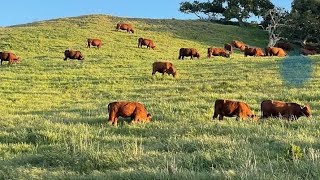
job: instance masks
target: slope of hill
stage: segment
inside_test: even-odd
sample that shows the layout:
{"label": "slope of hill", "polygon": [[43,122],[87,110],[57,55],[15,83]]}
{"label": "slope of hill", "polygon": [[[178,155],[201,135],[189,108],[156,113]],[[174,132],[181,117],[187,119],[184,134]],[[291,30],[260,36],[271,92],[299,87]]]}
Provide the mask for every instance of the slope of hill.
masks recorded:
{"label": "slope of hill", "polygon": [[[241,40],[253,46],[263,47],[267,44],[265,32],[252,28],[242,28],[198,21],[135,19],[130,19],[99,15],[91,15],[72,18],[58,19],[0,29],[0,50],[12,50],[23,59],[21,64],[9,66],[5,65],[0,67],[0,105],[0,179],[48,179],[57,178],[127,179],[205,179],[220,178],[279,179],[313,179],[320,176],[320,143],[320,124],[318,120],[320,101],[318,62],[319,56],[312,57],[312,78],[302,86],[297,87],[289,85],[283,80],[280,74],[282,58],[244,58],[242,54],[236,53],[229,59],[218,57],[206,59],[206,49],[210,46],[220,46],[234,39]],[[256,113],[260,116],[260,102],[265,99],[276,99],[312,105],[313,118],[301,118],[293,123],[277,119],[256,122],[248,121],[235,121],[235,118],[227,118],[223,122],[212,121],[213,103],[218,98],[235,99],[247,102]],[[153,116],[152,123],[129,125],[123,118],[119,126],[113,127],[107,124],[107,103],[120,100],[130,100],[142,102]],[[152,70],[151,65],[155,60],[168,60],[174,63],[179,73],[179,77],[175,79],[166,75],[151,75]],[[200,60],[177,60],[180,47],[193,47],[198,48],[202,56]],[[63,51],[69,48],[81,50],[85,56],[85,61],[63,61]],[[137,40],[140,36],[155,40],[156,49],[152,50],[137,48]],[[122,21],[133,23],[136,30],[135,34],[129,34],[123,31],[115,31],[115,24]],[[100,50],[86,48],[86,38],[101,38],[104,43]]]}

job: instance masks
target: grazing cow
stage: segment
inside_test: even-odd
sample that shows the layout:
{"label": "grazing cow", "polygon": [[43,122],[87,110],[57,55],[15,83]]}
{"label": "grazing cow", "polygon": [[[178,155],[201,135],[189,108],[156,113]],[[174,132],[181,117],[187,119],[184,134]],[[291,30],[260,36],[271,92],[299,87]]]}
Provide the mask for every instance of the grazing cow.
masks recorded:
{"label": "grazing cow", "polygon": [[157,46],[155,46],[153,41],[149,39],[141,38],[139,38],[138,41],[138,48],[141,47],[141,49],[143,45],[150,49],[151,48],[153,49]]}
{"label": "grazing cow", "polygon": [[264,56],[263,50],[260,48],[255,48],[251,47],[249,48],[247,47],[244,52],[244,55],[245,57],[250,56],[256,56],[256,57],[260,56]]}
{"label": "grazing cow", "polygon": [[250,108],[246,103],[237,101],[226,100],[222,99],[219,99],[215,101],[213,119],[216,119],[219,115],[219,120],[223,120],[224,115],[225,116],[228,117],[232,117],[236,116],[236,120],[240,120],[238,119],[240,118],[244,120],[248,118],[248,117],[254,119],[252,120],[256,120],[256,115],[252,112]]}
{"label": "grazing cow", "polygon": [[81,53],[80,51],[69,50],[65,50],[64,54],[65,56],[64,60],[67,60],[67,58],[74,59],[83,60],[84,58],[84,57]]}
{"label": "grazing cow", "polygon": [[108,104],[109,122],[110,124],[115,125],[117,124],[118,117],[120,116],[125,118],[127,117],[131,117],[132,123],[135,123],[140,121],[143,122],[150,122],[151,118],[151,114],[148,113],[145,108],[144,105],[138,102],[131,102],[125,101],[121,101],[119,102],[113,102]]}
{"label": "grazing cow", "polygon": [[198,53],[197,49],[193,48],[180,48],[179,53],[179,58],[177,59],[184,59],[185,56],[191,56],[191,59],[193,59],[193,57],[197,57],[198,59],[200,58],[200,54]]}
{"label": "grazing cow", "polygon": [[246,47],[249,47],[244,43],[240,41],[234,40],[231,42],[231,45],[236,48],[241,49],[239,50],[243,52],[244,51]]}
{"label": "grazing cow", "polygon": [[130,32],[134,33],[134,30],[132,25],[127,23],[119,23],[116,25],[116,29],[118,32],[119,29],[124,30],[126,30],[129,34]]}
{"label": "grazing cow", "polygon": [[99,39],[87,39],[87,48],[90,48],[91,46],[95,46],[99,49],[101,47],[102,43],[103,42]]}
{"label": "grazing cow", "polygon": [[314,55],[318,53],[314,50],[310,50],[303,48],[300,49],[300,54],[302,54],[306,56],[310,55]]}
{"label": "grazing cow", "polygon": [[170,75],[171,74],[174,76],[172,77],[176,77],[177,73],[176,70],[171,62],[154,62],[153,64],[153,68],[152,75],[153,75],[157,72],[162,73],[164,76],[164,73],[166,73]]}
{"label": "grazing cow", "polygon": [[319,50],[320,47],[309,45],[311,44],[307,44],[303,46],[303,48],[311,51],[316,51],[314,52],[320,53],[320,48]]}
{"label": "grazing cow", "polygon": [[17,57],[14,53],[8,52],[4,51],[6,52],[0,52],[0,58],[1,66],[3,61],[8,61],[8,65],[10,65],[10,64],[19,62],[19,57]]}
{"label": "grazing cow", "polygon": [[211,58],[211,55],[216,56],[222,56],[228,58],[230,57],[230,54],[226,52],[227,51],[223,48],[216,48],[210,47],[209,49],[208,47],[207,56],[209,58]]}
{"label": "grazing cow", "polygon": [[261,106],[262,118],[274,117],[278,117],[285,118],[289,120],[297,119],[302,116],[311,117],[311,109],[309,105],[300,105],[296,103],[290,103],[279,101],[269,100],[265,100],[261,102]]}
{"label": "grazing cow", "polygon": [[282,48],[274,47],[267,47],[266,46],[265,51],[266,56],[277,56],[282,57],[287,55],[287,54]]}
{"label": "grazing cow", "polygon": [[224,49],[229,51],[229,54],[232,54],[233,52],[233,48],[231,44],[225,44],[224,47]]}
{"label": "grazing cow", "polygon": [[274,47],[278,47],[281,48],[286,51],[291,51],[293,49],[291,44],[289,42],[281,41],[282,42],[277,42],[274,46]]}

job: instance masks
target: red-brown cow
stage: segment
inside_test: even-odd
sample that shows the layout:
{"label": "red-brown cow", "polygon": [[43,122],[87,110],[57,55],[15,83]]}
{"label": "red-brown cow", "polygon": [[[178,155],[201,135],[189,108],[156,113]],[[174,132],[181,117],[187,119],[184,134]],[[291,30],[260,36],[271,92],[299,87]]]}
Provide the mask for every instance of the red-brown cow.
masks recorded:
{"label": "red-brown cow", "polygon": [[230,54],[226,52],[227,51],[223,48],[218,48],[210,47],[209,49],[208,47],[207,53],[207,57],[210,58],[211,58],[211,55],[216,56],[220,56],[228,58],[230,57]]}
{"label": "red-brown cow", "polygon": [[236,117],[236,120],[239,120],[239,118],[246,120],[247,118],[251,118],[256,121],[256,115],[252,112],[250,108],[246,103],[238,101],[227,100],[221,99],[215,100],[213,120],[214,119],[216,119],[219,115],[219,120],[223,120],[223,118],[224,116],[229,117]]}
{"label": "red-brown cow", "polygon": [[269,100],[265,100],[261,102],[261,106],[262,118],[275,117],[285,118],[289,120],[297,119],[302,116],[311,117],[311,109],[309,105],[300,105],[296,103],[290,103],[279,101]]}
{"label": "red-brown cow", "polygon": [[95,46],[99,49],[101,47],[102,43],[103,42],[99,39],[87,39],[87,48],[90,48],[91,46]]}
{"label": "red-brown cow", "polygon": [[277,56],[282,57],[287,55],[287,54],[282,48],[274,47],[267,47],[266,46],[265,51],[266,56]]}
{"label": "red-brown cow", "polygon": [[197,57],[198,59],[200,58],[200,54],[198,53],[197,49],[193,48],[180,48],[179,52],[179,56],[178,59],[184,59],[185,56],[191,56],[191,59],[193,59],[193,57]]}
{"label": "red-brown cow", "polygon": [[250,56],[254,56],[258,57],[261,56],[265,56],[262,49],[260,48],[251,47],[249,48],[247,47],[244,52],[244,55],[245,57]]}
{"label": "red-brown cow", "polygon": [[232,54],[233,52],[233,48],[231,44],[225,44],[224,47],[224,49],[229,51],[229,54]]}
{"label": "red-brown cow", "polygon": [[153,75],[157,72],[162,73],[164,76],[164,73],[166,73],[170,75],[170,74],[174,76],[172,77],[176,77],[177,73],[177,72],[172,63],[170,62],[154,62],[152,66],[153,66],[153,68],[152,75]]}
{"label": "red-brown cow", "polygon": [[8,65],[9,65],[13,63],[18,63],[19,61],[19,57],[17,57],[14,53],[8,52],[0,52],[0,58],[1,66],[3,61],[8,61]]}
{"label": "red-brown cow", "polygon": [[132,25],[128,23],[119,23],[116,25],[116,29],[118,32],[119,29],[124,30],[126,30],[129,34],[130,32],[134,33],[134,30]]}
{"label": "red-brown cow", "polygon": [[150,49],[151,47],[153,49],[157,46],[155,46],[153,41],[149,39],[141,38],[139,38],[138,41],[138,48],[141,47],[142,49],[142,46],[148,46],[146,47]]}
{"label": "red-brown cow", "polygon": [[138,102],[121,101],[119,102],[113,102],[108,104],[109,122],[112,125],[116,125],[118,120],[119,115],[120,116],[125,118],[127,117],[131,117],[132,123],[141,122],[150,122],[151,118],[151,114],[148,113],[145,108],[144,105]]}
{"label": "red-brown cow", "polygon": [[240,41],[234,40],[230,43],[233,47],[240,49],[240,51],[244,51],[246,47],[249,47],[244,43]]}
{"label": "red-brown cow", "polygon": [[67,60],[68,58],[73,59],[83,60],[84,58],[84,57],[80,51],[69,50],[65,50],[64,54],[65,56],[64,60]]}

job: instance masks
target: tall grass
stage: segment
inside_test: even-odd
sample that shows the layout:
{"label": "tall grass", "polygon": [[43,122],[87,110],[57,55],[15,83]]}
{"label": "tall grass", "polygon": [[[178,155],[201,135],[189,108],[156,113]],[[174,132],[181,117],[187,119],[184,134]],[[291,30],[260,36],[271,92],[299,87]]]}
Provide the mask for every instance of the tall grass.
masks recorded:
{"label": "tall grass", "polygon": [[[0,105],[0,179],[215,179],[315,179],[320,176],[319,111],[319,74],[318,68],[319,55],[312,58],[312,77],[302,87],[288,86],[281,76],[281,66],[282,58],[269,57],[265,58],[244,58],[242,54],[236,53],[229,59],[217,57],[206,60],[206,48],[210,46],[220,46],[234,39],[241,40],[251,45],[262,47],[266,45],[267,34],[257,29],[229,26],[197,21],[134,19],[129,19],[99,15],[59,19],[0,29],[0,50],[11,50],[23,59],[21,64],[9,66],[5,65],[0,67]],[[247,121],[236,122],[234,117],[221,122],[212,121],[213,105],[216,98],[236,99],[247,102],[256,114],[260,115],[260,102],[265,99],[275,99],[312,105],[313,119],[301,118],[294,122],[272,119],[257,122]],[[121,119],[120,125],[115,127],[107,125],[107,103],[120,100],[142,101],[153,116],[152,123],[129,125],[125,119]],[[152,77],[152,63],[158,60],[168,60],[174,63],[180,76],[176,80],[170,76],[158,74]],[[196,47],[203,57],[199,60],[177,60],[179,47]],[[69,48],[81,50],[85,56],[85,61],[63,61],[63,51]],[[121,21],[129,22],[135,25],[136,34],[114,31],[116,23]],[[139,36],[155,40],[156,50],[136,48]],[[101,38],[104,43],[100,50],[85,47],[87,38]],[[300,147],[303,155],[295,158],[289,153],[291,147]]]}

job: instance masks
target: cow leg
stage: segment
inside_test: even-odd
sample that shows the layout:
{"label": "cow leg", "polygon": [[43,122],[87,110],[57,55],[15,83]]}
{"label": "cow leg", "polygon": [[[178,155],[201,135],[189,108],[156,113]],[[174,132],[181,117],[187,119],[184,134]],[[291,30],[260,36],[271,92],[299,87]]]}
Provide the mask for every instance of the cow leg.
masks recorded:
{"label": "cow leg", "polygon": [[193,59],[193,56],[191,54],[191,59]]}
{"label": "cow leg", "polygon": [[214,114],[212,118],[213,118],[213,120],[217,118],[218,116],[218,115],[215,111]]}
{"label": "cow leg", "polygon": [[0,62],[2,66],[2,62],[3,62],[0,58]]}
{"label": "cow leg", "polygon": [[223,115],[220,114],[219,117],[219,121],[222,121],[223,119]]}
{"label": "cow leg", "polygon": [[109,117],[108,121],[109,119],[109,124],[112,125],[117,124],[117,120],[118,120],[117,114],[113,111],[111,111],[113,110],[109,111]]}
{"label": "cow leg", "polygon": [[153,70],[152,75],[154,75],[157,71],[154,69]]}
{"label": "cow leg", "polygon": [[135,124],[139,122],[139,120],[136,116],[131,118],[132,120],[130,124]]}
{"label": "cow leg", "polygon": [[178,59],[181,59],[181,55],[179,55]]}
{"label": "cow leg", "polygon": [[117,126],[118,117],[117,119],[116,117],[112,123],[112,125]]}
{"label": "cow leg", "polygon": [[67,56],[65,56],[64,60],[66,61],[67,60]]}

